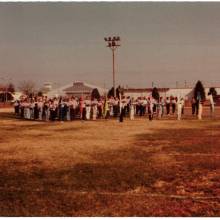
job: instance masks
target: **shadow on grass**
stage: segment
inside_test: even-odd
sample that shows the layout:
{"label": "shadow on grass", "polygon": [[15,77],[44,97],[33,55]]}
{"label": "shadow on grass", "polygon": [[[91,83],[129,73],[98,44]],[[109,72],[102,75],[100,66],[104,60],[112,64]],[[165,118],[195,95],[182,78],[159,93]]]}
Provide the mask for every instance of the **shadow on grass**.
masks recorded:
{"label": "shadow on grass", "polygon": [[[182,191],[184,190],[189,193],[203,193],[203,195],[216,195],[216,186],[206,185],[206,181],[202,186],[202,178],[211,172],[220,169],[220,162],[210,157],[193,157],[180,155],[184,153],[207,153],[206,149],[213,148],[219,154],[219,142],[216,138],[215,145],[211,145],[210,139],[216,136],[202,136],[204,129],[164,129],[157,131],[155,130],[154,134],[145,134],[137,135],[131,147],[115,150],[109,150],[90,155],[95,162],[80,163],[70,166],[58,169],[49,170],[45,168],[40,168],[41,163],[37,161],[26,162],[16,161],[0,162],[0,190],[1,194],[0,201],[0,214],[33,216],[44,215],[55,215],[59,216],[72,215],[75,213],[81,213],[81,215],[91,215],[95,213],[102,213],[101,208],[106,211],[104,216],[115,214],[114,210],[118,208],[118,213],[122,213],[125,207],[129,207],[124,213],[128,215],[132,213],[140,216],[144,214],[146,209],[149,205],[149,198],[143,195],[140,201],[136,200],[132,207],[134,196],[125,201],[126,196],[121,197],[114,199],[110,196],[99,196],[98,194],[102,192],[115,193],[136,190],[142,187],[148,192],[155,193],[174,194],[178,194],[178,187],[182,187]],[[205,215],[219,213],[214,206],[202,209],[198,206],[194,211],[189,209],[194,203],[187,204],[175,201],[164,200],[158,199],[151,205],[155,207],[148,210],[151,215],[160,215],[170,213],[176,213],[176,215]],[[159,141],[168,141],[170,144],[158,149]],[[216,185],[219,182],[219,176],[215,176],[212,180]],[[87,194],[76,195],[75,192],[97,193],[93,195]],[[170,153],[177,153],[177,156],[169,156]],[[118,205],[114,208],[112,201]],[[161,153],[167,157],[161,157]],[[151,151],[146,151],[149,147]],[[174,204],[174,208],[169,208]],[[111,206],[111,211],[107,208]],[[144,140],[148,141],[144,144]]]}
{"label": "shadow on grass", "polygon": [[0,120],[4,120],[7,121],[9,120],[16,119],[16,117],[14,113],[12,112],[0,112]]}

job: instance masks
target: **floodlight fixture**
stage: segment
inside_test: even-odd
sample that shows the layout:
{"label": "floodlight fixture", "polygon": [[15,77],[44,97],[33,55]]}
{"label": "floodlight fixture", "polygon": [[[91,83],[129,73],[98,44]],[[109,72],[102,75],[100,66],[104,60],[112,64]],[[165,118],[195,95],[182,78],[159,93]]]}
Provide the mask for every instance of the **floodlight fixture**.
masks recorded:
{"label": "floodlight fixture", "polygon": [[114,93],[114,97],[116,97],[115,79],[115,52],[116,48],[120,46],[121,45],[116,42],[120,41],[120,37],[118,36],[114,36],[112,37],[105,37],[104,39],[107,43],[107,47],[109,47],[112,51],[113,67],[113,85]]}

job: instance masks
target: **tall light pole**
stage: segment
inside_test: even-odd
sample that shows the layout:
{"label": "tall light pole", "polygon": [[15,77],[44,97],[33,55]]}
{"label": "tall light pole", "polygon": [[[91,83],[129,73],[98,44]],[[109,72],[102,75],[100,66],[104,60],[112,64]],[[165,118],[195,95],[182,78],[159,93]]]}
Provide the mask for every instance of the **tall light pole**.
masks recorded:
{"label": "tall light pole", "polygon": [[114,93],[114,97],[116,97],[115,79],[115,50],[118,49],[116,48],[120,46],[119,41],[120,43],[120,38],[118,35],[117,37],[115,36],[111,37],[105,37],[104,39],[107,44],[107,48],[108,47],[112,50],[113,68],[113,85]]}

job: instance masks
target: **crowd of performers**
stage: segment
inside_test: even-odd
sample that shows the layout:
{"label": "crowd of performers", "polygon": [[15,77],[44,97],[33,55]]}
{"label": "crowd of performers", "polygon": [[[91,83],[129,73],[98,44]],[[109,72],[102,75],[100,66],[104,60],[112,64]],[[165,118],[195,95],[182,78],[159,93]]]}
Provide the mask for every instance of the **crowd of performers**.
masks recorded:
{"label": "crowd of performers", "polygon": [[[109,98],[103,97],[99,99],[92,99],[89,97],[84,98],[70,97],[62,97],[50,99],[45,96],[41,97],[24,97],[20,100],[15,102],[14,106],[16,116],[20,118],[27,119],[35,120],[54,121],[58,120],[61,121],[71,121],[76,119],[87,120],[94,120],[103,118],[107,119],[111,117],[118,117],[120,122],[122,122],[124,117],[129,117],[132,121],[135,116],[147,116],[151,120],[156,117],[160,119],[165,115],[169,115],[171,114],[176,115],[179,121],[184,113],[184,105],[185,101],[184,98],[170,97],[162,98],[161,96],[158,101],[151,97],[140,97],[136,99],[128,97],[123,96],[119,99],[120,98]],[[201,114],[202,103],[192,100],[192,114],[198,115],[198,118],[201,119]]]}

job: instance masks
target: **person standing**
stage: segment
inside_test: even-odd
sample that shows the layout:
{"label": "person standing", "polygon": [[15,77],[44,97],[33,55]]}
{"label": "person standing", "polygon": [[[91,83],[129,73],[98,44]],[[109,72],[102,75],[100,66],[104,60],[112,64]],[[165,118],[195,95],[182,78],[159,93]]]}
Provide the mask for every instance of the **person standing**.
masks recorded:
{"label": "person standing", "polygon": [[192,111],[192,115],[195,115],[196,111],[196,101],[194,97],[192,97],[191,102]]}
{"label": "person standing", "polygon": [[103,114],[104,118],[107,119],[108,119],[110,114],[109,113],[109,104],[107,98],[107,96],[105,99],[103,109],[104,107]]}
{"label": "person standing", "polygon": [[202,101],[200,100],[199,99],[198,108],[198,119],[201,120],[202,119],[203,105]]}
{"label": "person standing", "polygon": [[85,101],[86,111],[86,120],[90,120],[91,108],[91,99],[90,101],[88,96]]}
{"label": "person standing", "polygon": [[119,102],[121,103],[120,106],[120,113],[119,122],[123,122],[124,118],[126,113],[125,114],[126,108],[126,103],[125,99],[123,99]]}
{"label": "person standing", "polygon": [[166,112],[168,116],[170,113],[170,98],[168,96],[166,99]]}
{"label": "person standing", "polygon": [[20,103],[17,99],[14,104],[15,114],[17,117],[19,114]]}
{"label": "person standing", "polygon": [[66,111],[66,120],[69,121],[71,120],[71,115],[70,114],[71,110],[70,112],[71,104],[70,100],[68,97],[65,101]]}
{"label": "person standing", "polygon": [[158,107],[157,106],[158,110],[158,118],[161,119],[163,115],[163,99],[161,96],[157,105]]}
{"label": "person standing", "polygon": [[210,102],[210,112],[211,118],[214,114],[214,107],[215,109],[214,103],[213,96],[211,92],[208,93],[208,98]]}
{"label": "person standing", "polygon": [[98,110],[98,117],[99,119],[102,118],[103,112],[103,104],[102,99],[99,99],[98,102],[97,106]]}
{"label": "person standing", "polygon": [[38,105],[39,119],[40,120],[42,120],[43,116],[43,102],[41,96],[38,100],[38,104],[36,105]]}
{"label": "person standing", "polygon": [[82,120],[86,120],[86,108],[85,103],[82,97],[81,97],[79,102],[80,112],[80,117]]}
{"label": "person standing", "polygon": [[134,102],[134,98],[131,98],[130,104],[130,108],[129,113],[130,111],[130,120],[134,120],[135,109]]}
{"label": "person standing", "polygon": [[180,101],[181,101],[182,108],[181,112],[182,116],[184,113],[185,101],[186,100],[182,97]]}
{"label": "person standing", "polygon": [[39,118],[39,114],[38,105],[36,101],[35,100],[34,107],[34,120],[37,120]]}
{"label": "person standing", "polygon": [[177,98],[177,119],[180,120],[181,120],[182,112],[182,102],[180,98]]}
{"label": "person standing", "polygon": [[51,100],[49,103],[50,117],[50,119],[51,121],[55,121],[56,117],[56,103],[55,105],[54,100]]}
{"label": "person standing", "polygon": [[48,100],[45,100],[43,108],[44,113],[45,117],[45,121],[49,121],[50,115],[49,104]]}
{"label": "person standing", "polygon": [[97,106],[98,102],[95,98],[92,102],[92,119],[95,120],[96,120],[97,116]]}
{"label": "person standing", "polygon": [[153,103],[151,97],[148,97],[148,113],[149,121],[152,121],[153,119]]}
{"label": "person standing", "polygon": [[26,99],[24,105],[24,118],[26,119],[30,119],[30,104],[28,100],[29,99]]}
{"label": "person standing", "polygon": [[172,107],[172,114],[175,114],[177,101],[177,97],[172,97],[171,101]]}
{"label": "person standing", "polygon": [[30,118],[33,119],[34,119],[34,107],[35,105],[33,97],[30,102]]}

